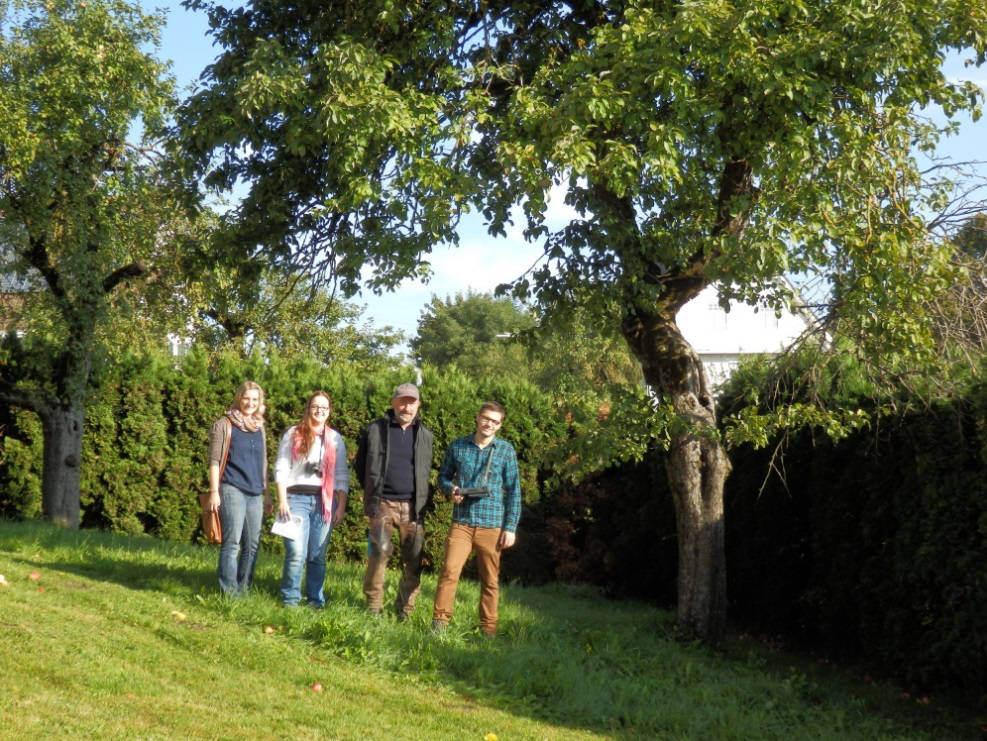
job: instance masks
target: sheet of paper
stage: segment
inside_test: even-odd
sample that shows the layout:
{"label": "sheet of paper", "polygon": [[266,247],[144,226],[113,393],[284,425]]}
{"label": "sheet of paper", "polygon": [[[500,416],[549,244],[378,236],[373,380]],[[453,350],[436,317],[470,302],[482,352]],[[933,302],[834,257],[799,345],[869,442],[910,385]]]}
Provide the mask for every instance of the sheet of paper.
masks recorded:
{"label": "sheet of paper", "polygon": [[272,534],[279,535],[288,539],[294,540],[298,538],[301,532],[302,517],[296,515],[292,515],[288,520],[275,519],[271,529]]}

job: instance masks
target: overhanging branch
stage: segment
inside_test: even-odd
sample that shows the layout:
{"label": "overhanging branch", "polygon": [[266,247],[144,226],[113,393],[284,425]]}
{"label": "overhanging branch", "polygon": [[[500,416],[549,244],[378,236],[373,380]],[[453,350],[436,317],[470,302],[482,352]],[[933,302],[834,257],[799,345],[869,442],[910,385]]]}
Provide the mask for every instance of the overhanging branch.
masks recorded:
{"label": "overhanging branch", "polygon": [[104,279],[102,285],[104,293],[109,293],[115,289],[117,285],[131,278],[142,276],[147,273],[147,269],[141,264],[135,262],[115,270]]}

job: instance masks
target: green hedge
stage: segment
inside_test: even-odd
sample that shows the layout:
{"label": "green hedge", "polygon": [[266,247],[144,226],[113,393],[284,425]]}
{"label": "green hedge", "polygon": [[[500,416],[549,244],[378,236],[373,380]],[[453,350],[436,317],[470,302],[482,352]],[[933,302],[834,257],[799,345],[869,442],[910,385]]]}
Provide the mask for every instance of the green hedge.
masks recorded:
{"label": "green hedge", "polygon": [[[414,369],[397,367],[369,375],[361,368],[343,365],[326,368],[306,358],[253,357],[245,361],[237,355],[210,356],[194,351],[178,361],[168,356],[135,356],[118,360],[101,380],[88,408],[84,440],[81,494],[83,526],[183,540],[200,540],[197,494],[207,488],[208,427],[228,406],[235,390],[244,379],[256,380],[266,392],[269,461],[272,467],[281,433],[300,418],[307,397],[316,389],[328,390],[334,403],[331,424],[343,434],[351,466],[361,428],[387,410],[396,384],[414,378]],[[527,382],[492,379],[478,383],[457,372],[425,368],[422,381],[422,418],[435,434],[433,481],[449,441],[473,430],[473,420],[481,402],[493,398],[508,408],[507,420],[501,435],[517,447],[526,508],[541,500],[539,469],[545,448],[560,438],[565,425],[557,420],[548,397]],[[0,517],[31,518],[40,516],[41,430],[36,416],[29,413],[6,408],[0,411]],[[366,555],[366,532],[360,487],[352,474],[350,503],[345,520],[333,535],[330,557],[359,560]],[[426,547],[430,565],[439,564],[452,505],[437,495],[435,511],[428,517]],[[520,547],[505,557],[505,576],[538,578],[552,568],[539,557],[527,558]],[[280,552],[281,538],[264,535],[264,548]],[[531,538],[522,537],[520,542],[539,547]]]}
{"label": "green hedge", "polygon": [[764,483],[770,451],[736,450],[731,455],[734,467],[726,492],[730,606],[733,619],[753,630],[786,636],[834,657],[855,661],[920,688],[955,686],[973,689],[987,687],[987,498],[987,472],[984,462],[987,389],[980,387],[964,402],[945,406],[861,432],[837,444],[806,431],[799,435],[784,449],[783,476],[773,475]]}
{"label": "green hedge", "polygon": [[42,515],[41,492],[42,431],[40,419],[32,413],[0,405],[0,514],[21,519],[38,519]]}
{"label": "green hedge", "polygon": [[671,608],[676,602],[677,539],[674,507],[668,491],[661,452],[649,454],[643,462],[617,466],[591,476],[577,485],[567,484],[549,493],[542,509],[545,525],[544,533],[555,574],[559,579],[598,585],[611,597],[644,600]]}
{"label": "green hedge", "polygon": [[[982,692],[987,683],[987,472],[987,383],[970,389],[966,399],[899,419],[886,419],[836,444],[819,432],[805,431],[791,439],[771,466],[777,440],[757,452],[745,446],[730,452],[733,468],[725,490],[729,615],[736,628],[783,638],[829,657],[844,660],[925,691],[950,687]],[[579,485],[549,490],[531,524],[543,523],[544,550],[557,578],[594,583],[613,595],[674,605],[677,547],[674,515],[660,453],[642,463],[619,466],[592,476]]]}

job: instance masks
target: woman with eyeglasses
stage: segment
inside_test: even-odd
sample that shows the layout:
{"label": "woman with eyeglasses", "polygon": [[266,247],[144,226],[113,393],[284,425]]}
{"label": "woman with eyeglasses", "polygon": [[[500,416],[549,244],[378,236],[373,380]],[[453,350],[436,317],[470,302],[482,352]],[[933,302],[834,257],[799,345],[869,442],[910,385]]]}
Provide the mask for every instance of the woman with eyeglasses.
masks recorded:
{"label": "woman with eyeglasses", "polygon": [[348,490],[349,477],[345,446],[341,435],[327,424],[332,407],[329,395],[323,391],[316,391],[308,400],[302,420],[285,432],[280,443],[275,468],[275,483],[278,496],[278,519],[285,521],[297,516],[301,521],[294,538],[284,537],[285,555],[281,583],[282,600],[285,607],[298,604],[302,599],[302,566],[305,572],[305,603],[314,608],[323,608],[325,603],[323,588],[326,571],[326,553],[332,529],[344,516]]}
{"label": "woman with eyeglasses", "polygon": [[272,511],[267,478],[266,440],[264,426],[264,392],[256,382],[246,381],[237,389],[231,409],[210,426],[209,471],[210,497],[206,507],[219,513],[222,535],[218,567],[218,579],[221,591],[235,597],[251,586],[259,544],[264,511]]}

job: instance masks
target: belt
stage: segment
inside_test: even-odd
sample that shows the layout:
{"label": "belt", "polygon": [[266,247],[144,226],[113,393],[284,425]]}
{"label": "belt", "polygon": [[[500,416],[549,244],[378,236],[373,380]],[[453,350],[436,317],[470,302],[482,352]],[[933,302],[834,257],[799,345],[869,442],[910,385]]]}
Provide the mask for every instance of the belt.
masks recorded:
{"label": "belt", "polygon": [[287,488],[286,493],[291,495],[302,496],[317,496],[321,495],[322,491],[320,487],[308,485],[294,485]]}

